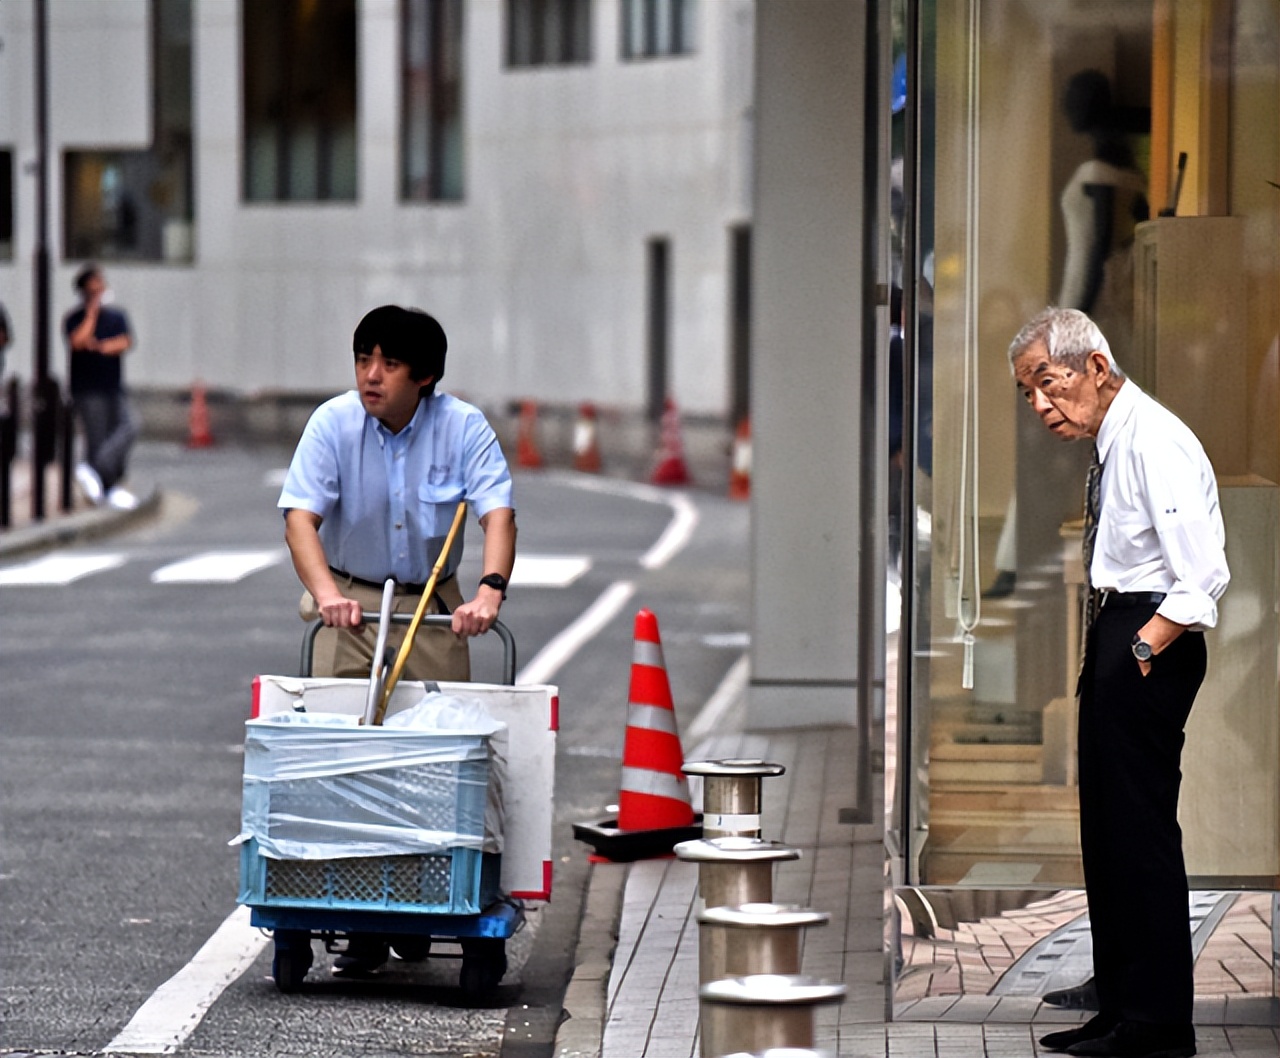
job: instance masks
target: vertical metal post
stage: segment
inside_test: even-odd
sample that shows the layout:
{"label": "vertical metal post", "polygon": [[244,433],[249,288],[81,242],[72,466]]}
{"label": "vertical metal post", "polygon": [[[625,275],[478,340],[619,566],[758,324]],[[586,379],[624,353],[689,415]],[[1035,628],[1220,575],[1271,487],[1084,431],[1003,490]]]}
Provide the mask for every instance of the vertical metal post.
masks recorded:
{"label": "vertical metal post", "polygon": [[33,263],[34,314],[33,342],[34,376],[32,402],[32,519],[40,522],[45,516],[45,468],[54,460],[58,406],[57,384],[49,376],[49,281],[50,259],[48,244],[48,25],[47,0],[34,0],[35,32],[35,53],[36,225]]}
{"label": "vertical metal post", "polygon": [[859,490],[860,495],[857,645],[856,720],[857,740],[855,821],[864,824],[872,822],[874,804],[871,747],[874,703],[880,684],[878,680],[879,660],[883,653],[882,604],[885,594],[884,539],[888,507],[879,487],[881,466],[887,455],[882,440],[885,434],[885,401],[881,396],[881,364],[884,359],[876,317],[875,281],[882,271],[882,182],[880,174],[883,149],[881,132],[883,96],[880,85],[879,3],[867,4],[864,87],[863,246],[864,295],[860,341],[862,362],[860,431]]}
{"label": "vertical metal post", "polygon": [[912,719],[917,530],[915,483],[917,413],[918,301],[916,291],[919,268],[919,194],[920,122],[919,67],[920,55],[919,0],[905,0],[906,106],[904,112],[902,266],[903,330],[902,376],[903,384],[902,433],[903,472],[901,482],[901,563],[902,609],[898,643],[897,710],[898,742],[897,746],[898,854],[901,863],[909,869],[912,862],[913,774],[912,760],[913,744]]}

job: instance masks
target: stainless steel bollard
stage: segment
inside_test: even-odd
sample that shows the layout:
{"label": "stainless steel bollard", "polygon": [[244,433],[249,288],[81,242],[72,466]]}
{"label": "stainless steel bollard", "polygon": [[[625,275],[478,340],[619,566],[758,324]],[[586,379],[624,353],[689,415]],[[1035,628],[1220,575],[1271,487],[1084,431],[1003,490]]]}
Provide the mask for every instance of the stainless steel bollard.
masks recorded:
{"label": "stainless steel bollard", "polygon": [[743,977],[722,979],[703,985],[700,990],[701,1052],[703,1058],[725,1058],[738,1052],[767,1052],[771,1048],[813,1048],[815,1041],[816,1006],[842,1002],[846,993],[845,985],[802,975],[751,975]]}
{"label": "stainless steel bollard", "polygon": [[781,843],[742,837],[689,840],[674,847],[675,855],[682,860],[699,863],[699,893],[703,908],[773,902],[773,865],[780,861],[798,859],[801,851]]}
{"label": "stainless steel bollard", "polygon": [[762,779],[785,773],[785,766],[754,758],[734,758],[686,763],[682,769],[685,775],[703,777],[703,838],[726,836],[761,837]]}
{"label": "stainless steel bollard", "polygon": [[798,974],[801,969],[801,939],[805,928],[828,923],[830,914],[803,907],[768,903],[708,908],[698,913],[700,983],[704,984],[722,978],[761,974]]}

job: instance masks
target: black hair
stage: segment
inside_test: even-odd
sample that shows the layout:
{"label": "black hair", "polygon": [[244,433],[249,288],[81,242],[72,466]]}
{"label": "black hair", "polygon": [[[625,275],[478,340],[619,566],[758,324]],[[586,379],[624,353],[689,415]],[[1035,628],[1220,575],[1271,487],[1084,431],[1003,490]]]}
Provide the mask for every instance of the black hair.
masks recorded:
{"label": "black hair", "polygon": [[95,263],[89,263],[81,267],[73,279],[73,288],[76,293],[82,294],[87,283],[94,276],[101,275],[101,268]]}
{"label": "black hair", "polygon": [[407,309],[394,305],[385,305],[368,312],[359,323],[353,335],[353,353],[369,354],[378,346],[384,357],[407,363],[413,380],[432,379],[432,390],[444,373],[448,339],[436,318],[419,309]]}

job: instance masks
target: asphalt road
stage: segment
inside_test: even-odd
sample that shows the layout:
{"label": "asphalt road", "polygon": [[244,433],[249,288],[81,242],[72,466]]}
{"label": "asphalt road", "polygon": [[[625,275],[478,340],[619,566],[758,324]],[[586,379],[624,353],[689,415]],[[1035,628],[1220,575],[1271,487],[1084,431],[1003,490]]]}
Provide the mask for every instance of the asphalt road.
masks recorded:
{"label": "asphalt road", "polygon": [[[295,674],[303,625],[295,615],[299,588],[284,553],[275,497],[287,450],[221,447],[192,453],[174,445],[144,444],[137,453],[135,475],[159,483],[166,496],[158,518],[116,537],[58,551],[42,561],[98,558],[104,568],[64,584],[14,583],[15,560],[0,567],[0,895],[0,1052],[103,1053],[160,986],[181,972],[235,909],[238,852],[226,844],[239,830],[243,722],[255,673]],[[675,494],[597,478],[535,473],[517,478],[521,555],[585,558],[587,571],[567,585],[515,587],[501,617],[516,635],[522,669],[605,595],[622,604],[546,681],[560,685],[554,898],[509,945],[512,967],[491,1002],[470,1005],[457,987],[457,962],[399,963],[366,982],[335,979],[321,953],[300,995],[281,995],[270,980],[270,946],[181,1032],[176,1054],[241,1056],[346,1055],[549,1056],[572,959],[586,874],[585,850],[571,839],[570,822],[599,816],[616,799],[635,611],[643,605],[657,613],[680,722],[686,727],[745,647],[747,512],[712,491]],[[263,567],[231,583],[156,583],[155,571],[208,552],[259,552]],[[477,679],[498,680],[500,651],[493,636],[472,648]],[[478,530],[472,525],[463,584],[478,578]]]}

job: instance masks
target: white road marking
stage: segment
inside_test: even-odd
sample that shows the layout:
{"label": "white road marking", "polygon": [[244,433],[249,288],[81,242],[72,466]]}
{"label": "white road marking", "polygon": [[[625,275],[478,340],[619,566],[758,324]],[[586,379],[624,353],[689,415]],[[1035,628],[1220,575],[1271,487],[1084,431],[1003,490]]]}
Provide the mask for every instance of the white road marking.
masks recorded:
{"label": "white road marking", "polygon": [[0,569],[0,585],[53,585],[64,586],[82,578],[103,571],[120,567],[127,560],[123,554],[83,554],[67,555],[53,554],[19,565]]}
{"label": "white road marking", "polygon": [[612,620],[635,594],[637,585],[629,581],[618,581],[608,587],[588,609],[550,641],[516,676],[516,684],[543,684],[551,682],[555,675],[580,649]]}
{"label": "white road marking", "polygon": [[281,467],[268,470],[263,477],[263,487],[277,489],[282,487],[285,481],[288,471],[288,467]]}
{"label": "white road marking", "polygon": [[747,685],[750,669],[749,655],[743,654],[726,673],[718,687],[693,720],[685,734],[684,741],[691,750],[712,733],[732,707],[739,702]]}
{"label": "white road marking", "polygon": [[639,561],[642,567],[650,570],[662,568],[688,544],[698,523],[699,517],[697,509],[687,496],[678,493],[673,495],[667,500],[674,513],[674,517],[660,538]]}
{"label": "white road marking", "polygon": [[570,487],[668,506],[673,511],[674,517],[658,540],[638,561],[644,569],[656,569],[664,566],[687,545],[699,520],[697,508],[684,492],[671,492],[648,484],[595,477],[583,474],[551,473],[545,479]]}
{"label": "white road marking", "polygon": [[715,649],[730,649],[745,650],[749,648],[751,643],[750,633],[745,631],[711,634],[702,637],[703,645]]}
{"label": "white road marking", "polygon": [[218,551],[202,553],[155,570],[150,577],[152,583],[159,584],[184,583],[236,583],[251,574],[275,565],[283,560],[284,552],[278,549],[268,551]]}
{"label": "white road marking", "polygon": [[513,586],[565,588],[575,582],[591,568],[591,559],[584,556],[549,556],[517,554],[510,582]]}
{"label": "white road marking", "polygon": [[267,937],[249,925],[249,908],[241,906],[231,914],[184,968],[158,988],[121,1031],[106,1047],[104,1053],[171,1054],[187,1039],[222,992],[252,964],[269,941]]}

